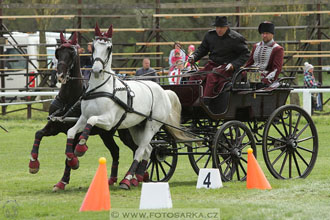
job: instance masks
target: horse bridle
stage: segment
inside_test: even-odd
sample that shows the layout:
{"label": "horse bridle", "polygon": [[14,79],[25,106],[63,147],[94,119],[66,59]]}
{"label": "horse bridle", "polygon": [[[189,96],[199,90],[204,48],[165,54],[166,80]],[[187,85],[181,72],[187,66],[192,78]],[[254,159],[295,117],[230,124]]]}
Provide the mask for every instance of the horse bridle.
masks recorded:
{"label": "horse bridle", "polygon": [[[93,58],[93,63],[97,61],[99,61],[102,65],[103,68],[102,69],[104,70],[110,59],[110,56],[112,52],[112,46],[110,46],[109,49],[109,51],[105,60],[101,59],[103,58],[97,57],[94,59],[94,57]],[[103,40],[107,42],[107,41],[111,41],[110,42],[112,41],[108,38],[97,38],[96,36],[96,40]],[[94,56],[94,43],[93,41],[93,54],[92,56]]]}
{"label": "horse bridle", "polygon": [[[76,78],[70,76],[70,72],[73,68],[75,63],[75,60],[78,54],[77,52],[77,48],[73,46],[69,47],[66,48],[69,48],[73,49],[74,53],[73,59],[71,60],[73,60],[69,68],[67,68],[67,71],[65,77],[66,82],[68,82],[70,80]],[[57,60],[58,58],[58,50],[63,49],[61,48],[65,48],[65,47],[60,46],[62,47],[57,48],[55,52],[55,56]],[[61,64],[67,66],[67,63],[63,61],[59,61],[57,65],[57,66]]]}

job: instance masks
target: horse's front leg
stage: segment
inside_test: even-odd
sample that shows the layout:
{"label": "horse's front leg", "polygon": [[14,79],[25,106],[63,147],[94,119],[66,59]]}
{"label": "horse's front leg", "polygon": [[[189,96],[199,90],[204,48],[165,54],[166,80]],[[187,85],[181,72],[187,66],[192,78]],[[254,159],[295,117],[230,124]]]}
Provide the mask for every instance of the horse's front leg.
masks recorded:
{"label": "horse's front leg", "polygon": [[77,133],[82,131],[84,126],[86,123],[86,119],[82,117],[80,117],[76,124],[71,128],[68,130],[67,135],[67,140],[66,149],[65,153],[67,157],[67,164],[73,169],[78,169],[79,167],[79,161],[77,157],[74,153],[74,149],[73,146],[74,142],[74,138]]}
{"label": "horse's front leg", "polygon": [[[63,175],[60,181],[53,186],[53,192],[58,192],[56,191],[64,190],[66,185],[69,184],[70,180],[71,168],[68,164],[68,160],[66,158],[65,163],[65,167]],[[79,135],[79,133],[75,136],[74,143],[75,144],[77,144]]]}
{"label": "horse's front leg", "polygon": [[56,128],[56,124],[52,122],[48,122],[44,128],[40,130],[38,130],[35,134],[35,138],[32,150],[31,151],[31,156],[29,164],[29,172],[32,174],[34,174],[38,172],[39,171],[40,163],[38,160],[39,149],[40,143],[43,137],[46,136],[57,135],[60,131],[60,130]]}
{"label": "horse's front leg", "polygon": [[93,116],[88,119],[85,128],[84,128],[82,133],[79,138],[79,142],[76,146],[75,149],[74,154],[79,157],[83,156],[88,149],[87,144],[86,144],[89,137],[91,131],[94,126],[98,126],[99,128],[104,129],[108,131],[111,129],[111,123],[109,123],[109,121],[106,115],[103,115],[99,116]]}

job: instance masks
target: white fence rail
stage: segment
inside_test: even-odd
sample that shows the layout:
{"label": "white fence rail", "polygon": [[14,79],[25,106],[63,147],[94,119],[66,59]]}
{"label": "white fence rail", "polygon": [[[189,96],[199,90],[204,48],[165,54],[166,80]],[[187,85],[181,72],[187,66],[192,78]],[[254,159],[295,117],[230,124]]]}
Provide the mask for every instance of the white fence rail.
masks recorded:
{"label": "white fence rail", "polygon": [[312,98],[311,100],[312,93],[329,93],[330,91],[330,89],[328,88],[306,88],[302,89],[295,89],[290,92],[295,93],[302,93],[303,95],[303,109],[308,112],[309,115],[313,114],[312,113]]}

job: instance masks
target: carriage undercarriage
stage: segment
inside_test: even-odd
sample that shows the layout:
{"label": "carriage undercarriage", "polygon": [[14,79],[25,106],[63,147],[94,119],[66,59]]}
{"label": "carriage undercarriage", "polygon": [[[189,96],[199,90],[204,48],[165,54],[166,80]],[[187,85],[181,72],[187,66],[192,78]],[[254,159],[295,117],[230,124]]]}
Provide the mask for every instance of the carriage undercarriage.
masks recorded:
{"label": "carriage undercarriage", "polygon": [[300,107],[293,105],[284,105],[291,90],[286,83],[281,83],[279,87],[271,89],[256,89],[251,84],[245,85],[241,82],[234,82],[231,89],[221,93],[206,106],[201,97],[202,86],[198,84],[167,85],[162,88],[175,91],[180,99],[182,106],[182,125],[188,131],[196,135],[194,140],[187,142],[177,142],[164,130],[159,131],[152,140],[153,151],[148,166],[151,181],[168,181],[174,173],[179,155],[187,155],[194,171],[198,174],[200,168],[218,168],[223,182],[234,180],[245,181],[247,173],[247,149],[252,148],[255,156],[257,156],[257,146],[261,146],[265,163],[269,171],[275,178],[280,179],[305,178],[310,174],[316,161],[318,150],[318,138],[316,128],[310,116]]}

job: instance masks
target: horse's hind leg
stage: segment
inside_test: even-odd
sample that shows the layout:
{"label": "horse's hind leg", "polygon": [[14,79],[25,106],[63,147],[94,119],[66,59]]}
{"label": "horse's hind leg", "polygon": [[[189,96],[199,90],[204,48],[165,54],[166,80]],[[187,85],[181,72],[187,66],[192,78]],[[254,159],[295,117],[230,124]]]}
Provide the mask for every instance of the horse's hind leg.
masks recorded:
{"label": "horse's hind leg", "polygon": [[51,122],[48,122],[44,128],[40,130],[38,130],[35,134],[35,138],[32,150],[31,151],[31,158],[29,164],[29,172],[32,174],[34,174],[38,172],[39,171],[40,163],[38,160],[39,149],[40,143],[43,137],[46,136],[57,135],[60,131],[61,130],[57,128],[55,123]]}
{"label": "horse's hind leg", "polygon": [[147,121],[144,127],[137,126],[134,127],[129,129],[133,139],[135,143],[137,143],[139,147],[138,148],[135,153],[133,162],[125,177],[120,183],[120,187],[124,189],[129,189],[130,187],[130,181],[134,176],[139,165],[139,161],[142,159],[146,160],[149,159],[152,149],[151,145],[150,147],[150,142],[154,135],[159,129],[161,126],[161,124],[155,122]]}
{"label": "horse's hind leg", "polygon": [[119,161],[119,148],[113,138],[114,133],[115,132],[111,131],[107,133],[104,132],[100,133],[100,136],[104,143],[107,148],[111,154],[113,160],[112,163],[110,178],[109,177],[108,184],[111,185],[112,185],[117,182],[118,169]]}

